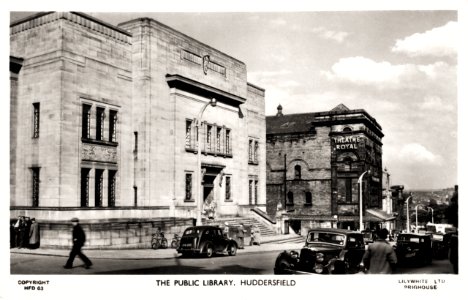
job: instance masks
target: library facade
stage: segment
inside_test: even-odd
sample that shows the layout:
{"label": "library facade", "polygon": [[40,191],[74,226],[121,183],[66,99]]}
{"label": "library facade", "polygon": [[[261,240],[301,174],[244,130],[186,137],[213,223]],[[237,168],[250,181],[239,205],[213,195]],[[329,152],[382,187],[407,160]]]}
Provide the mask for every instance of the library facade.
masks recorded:
{"label": "library facade", "polygon": [[41,245],[69,246],[69,220],[76,216],[89,232],[88,245],[96,247],[144,247],[148,245],[154,227],[177,233],[198,220],[247,215],[252,208],[266,210],[265,90],[247,82],[246,64],[152,19],[140,18],[113,26],[83,13],[71,12],[50,12],[38,14],[10,24],[10,80],[11,92],[10,125],[10,215],[12,219],[21,216],[34,217],[41,225]]}

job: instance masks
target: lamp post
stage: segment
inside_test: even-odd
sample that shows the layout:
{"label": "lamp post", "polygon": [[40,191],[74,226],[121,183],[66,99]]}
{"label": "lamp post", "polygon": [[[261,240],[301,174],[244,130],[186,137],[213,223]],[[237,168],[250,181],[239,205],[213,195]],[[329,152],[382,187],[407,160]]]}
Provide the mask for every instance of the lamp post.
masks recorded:
{"label": "lamp post", "polygon": [[201,134],[200,130],[201,120],[203,114],[208,105],[215,107],[217,103],[216,99],[212,98],[210,101],[204,104],[199,113],[195,123],[197,131],[197,175],[197,193],[198,197],[197,206],[197,214],[196,225],[201,225],[202,199],[203,199],[201,186],[202,182],[201,156],[201,141],[200,143]]}
{"label": "lamp post", "polygon": [[419,231],[418,222],[418,209],[419,203],[418,206],[417,204],[415,208],[416,214],[416,233],[420,232]]}
{"label": "lamp post", "polygon": [[407,224],[406,229],[408,234],[410,232],[409,217],[409,201],[412,197],[411,193],[410,196],[407,198],[405,202],[406,202],[407,218]]}
{"label": "lamp post", "polygon": [[434,219],[433,212],[434,212],[433,208],[429,207],[427,208],[431,210],[431,220],[434,225]]}
{"label": "lamp post", "polygon": [[363,212],[362,193],[362,182],[363,176],[369,171],[364,171],[360,176],[358,180],[360,192],[359,197],[359,213],[360,211],[359,220],[359,230],[361,233],[364,229],[363,220]]}

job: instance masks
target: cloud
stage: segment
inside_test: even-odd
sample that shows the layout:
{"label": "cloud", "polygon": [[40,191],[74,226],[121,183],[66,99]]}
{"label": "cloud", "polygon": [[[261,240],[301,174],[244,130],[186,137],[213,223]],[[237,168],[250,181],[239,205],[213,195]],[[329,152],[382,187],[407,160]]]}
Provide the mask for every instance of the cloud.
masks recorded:
{"label": "cloud", "polygon": [[410,143],[403,146],[400,151],[398,155],[400,160],[405,161],[410,164],[417,163],[423,163],[427,164],[440,165],[442,161],[442,159],[439,155],[435,155],[422,145],[417,143]]}
{"label": "cloud", "polygon": [[425,65],[407,64],[393,65],[387,61],[377,62],[371,59],[362,57],[350,57],[346,58],[342,58],[331,67],[331,71],[322,71],[321,74],[331,81],[337,81],[348,82],[359,85],[374,85],[380,89],[387,88],[417,87],[419,85],[427,84],[428,81],[450,81],[455,82],[455,68],[443,62],[437,62],[433,64]]}
{"label": "cloud", "polygon": [[443,101],[441,97],[432,95],[431,96],[427,96],[425,97],[423,102],[420,106],[420,108],[424,110],[437,111],[441,111],[448,112],[453,111],[455,110],[454,106],[449,103],[446,102],[448,101]]}
{"label": "cloud", "polygon": [[458,41],[460,38],[458,35],[458,23],[450,20],[446,25],[429,30],[423,33],[416,33],[402,39],[398,39],[392,48],[392,52],[405,54],[411,57],[424,56],[434,56],[438,57],[449,56],[456,56]]}
{"label": "cloud", "polygon": [[349,33],[340,31],[334,31],[325,29],[327,28],[321,27],[317,27],[312,29],[312,32],[317,34],[320,37],[324,39],[331,40],[336,41],[334,42],[342,43],[345,39],[345,38],[349,36]]}

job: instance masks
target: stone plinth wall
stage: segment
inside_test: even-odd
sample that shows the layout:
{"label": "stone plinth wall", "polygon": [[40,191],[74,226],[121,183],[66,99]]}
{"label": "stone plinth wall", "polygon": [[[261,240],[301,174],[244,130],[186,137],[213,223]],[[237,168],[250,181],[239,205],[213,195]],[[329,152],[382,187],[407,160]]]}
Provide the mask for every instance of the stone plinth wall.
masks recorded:
{"label": "stone plinth wall", "polygon": [[[85,232],[86,236],[85,249],[108,249],[141,248],[151,248],[151,241],[152,235],[159,226],[168,240],[169,245],[175,233],[181,235],[186,228],[193,225],[193,219],[180,219],[169,218],[165,219],[145,220],[127,219],[129,220],[92,220],[79,222]],[[40,247],[55,248],[71,248],[72,244],[72,231],[73,225],[69,222],[64,222],[44,221],[38,220],[40,228]]]}

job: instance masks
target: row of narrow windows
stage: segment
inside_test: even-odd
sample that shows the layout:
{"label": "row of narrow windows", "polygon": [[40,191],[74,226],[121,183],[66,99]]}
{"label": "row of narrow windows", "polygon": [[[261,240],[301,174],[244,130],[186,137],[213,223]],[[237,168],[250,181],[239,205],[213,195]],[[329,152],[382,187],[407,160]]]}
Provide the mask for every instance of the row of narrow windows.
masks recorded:
{"label": "row of narrow windows", "polygon": [[[206,123],[202,123],[200,133],[201,151],[207,154],[222,154],[232,156],[231,133],[231,129],[221,126]],[[193,123],[193,120],[186,120],[185,148],[191,150],[198,150],[197,142],[199,133],[196,127]]]}
{"label": "row of narrow windows", "polygon": [[[105,139],[106,110],[104,107],[96,107],[95,114],[96,112],[96,116],[95,120],[96,124],[95,140],[100,141],[104,141]],[[92,105],[86,104],[82,104],[82,138],[87,139],[91,139],[91,117]],[[118,111],[109,109],[108,111],[109,115],[108,126],[108,132],[107,141],[112,142],[117,142],[117,119]]]}
{"label": "row of narrow windows", "polygon": [[[80,196],[81,194],[80,205],[82,207],[104,207],[104,197],[103,199],[104,191],[104,169],[81,168],[81,181]],[[107,170],[107,207],[115,207],[116,193],[116,170]],[[90,175],[94,169],[94,206],[90,202]]]}

